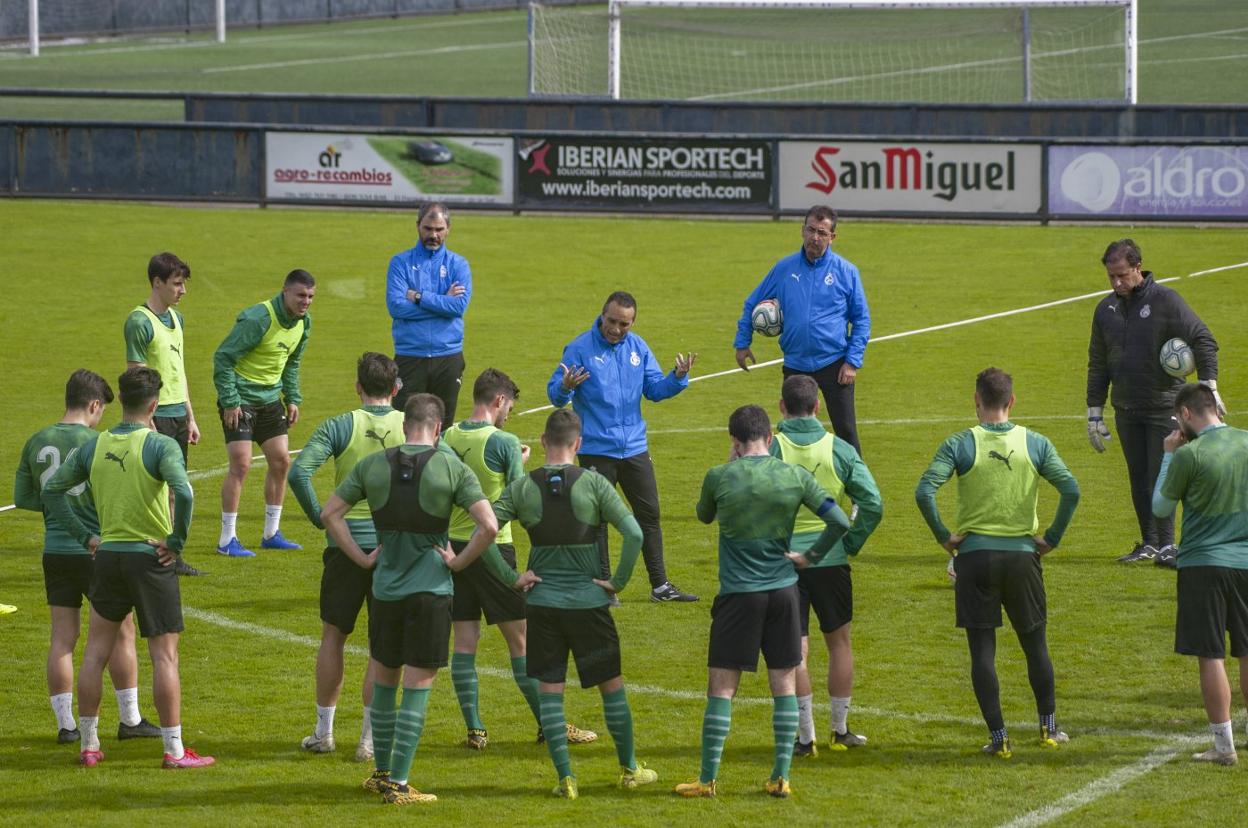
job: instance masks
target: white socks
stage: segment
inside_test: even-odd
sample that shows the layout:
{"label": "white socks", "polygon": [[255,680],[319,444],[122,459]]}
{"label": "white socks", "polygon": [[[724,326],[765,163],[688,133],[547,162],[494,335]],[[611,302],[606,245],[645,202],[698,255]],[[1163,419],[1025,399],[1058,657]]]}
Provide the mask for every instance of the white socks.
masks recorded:
{"label": "white socks", "polygon": [[128,726],[138,725],[141,720],[138,704],[138,694],[137,687],[115,690],[118,706],[120,722]]}
{"label": "white socks", "polygon": [[228,513],[222,512],[221,517],[221,531],[218,546],[225,547],[236,535],[236,528],[238,513]]}
{"label": "white socks", "polygon": [[367,706],[363,708],[363,720],[360,739],[361,743],[371,746],[373,742],[371,719],[371,708]]}
{"label": "white socks", "polygon": [[79,722],[80,728],[80,749],[83,751],[100,751],[100,746],[98,735],[98,730],[99,716],[92,717],[80,716]]}
{"label": "white socks", "polygon": [[76,727],[72,708],[73,692],[68,692],[49,696],[49,700],[57,720],[58,729],[73,731]]}
{"label": "white socks", "polygon": [[336,706],[323,707],[317,704],[316,709],[317,720],[314,734],[317,739],[321,739],[332,735],[333,729]]}
{"label": "white socks", "polygon": [[812,695],[797,696],[797,702],[799,722],[798,727],[798,740],[804,744],[813,742],[816,738],[816,730],[814,721]]}
{"label": "white socks", "polygon": [[1214,746],[1215,750],[1221,753],[1234,753],[1235,749],[1233,741],[1233,735],[1232,722],[1229,721],[1221,723],[1210,723],[1209,727],[1214,739]]}
{"label": "white socks", "polygon": [[282,507],[281,505],[265,505],[265,516],[263,534],[264,539],[271,538],[279,529]]}
{"label": "white socks", "polygon": [[182,742],[181,725],[171,727],[160,727],[164,748],[164,752],[169,755],[172,759],[181,759],[184,755],[184,747]]}
{"label": "white socks", "polygon": [[847,730],[847,720],[851,697],[838,697],[830,696],[831,720],[832,727],[834,734],[844,734]]}

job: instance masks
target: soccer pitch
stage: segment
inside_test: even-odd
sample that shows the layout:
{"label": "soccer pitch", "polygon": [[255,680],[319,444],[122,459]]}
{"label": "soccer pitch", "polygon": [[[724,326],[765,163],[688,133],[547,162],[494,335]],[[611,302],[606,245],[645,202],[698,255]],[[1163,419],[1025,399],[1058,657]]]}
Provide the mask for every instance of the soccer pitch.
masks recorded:
{"label": "soccer pitch", "polygon": [[[70,46],[47,45],[41,58],[28,58],[15,49],[0,53],[0,87],[36,88],[516,97],[526,95],[527,60],[526,21],[524,12],[491,12],[470,14],[315,24],[261,29],[231,29],[227,44],[217,44],[198,34],[183,43],[177,34],[161,40],[139,39]],[[1140,103],[1248,103],[1248,86],[1234,79],[1248,75],[1248,5],[1210,0],[1140,0]],[[182,120],[179,101],[37,100],[0,96],[0,118],[138,119]],[[915,94],[907,96],[904,77],[890,78],[890,99],[916,99],[929,71],[919,70],[914,75]],[[968,43],[967,55],[973,58],[976,47]],[[760,53],[756,58],[766,65],[769,56]],[[742,75],[760,74],[742,66]]]}
{"label": "soccer pitch", "polygon": [[[901,825],[1176,824],[1198,810],[1211,823],[1239,820],[1242,771],[1195,765],[1185,755],[1208,740],[1194,661],[1172,655],[1174,573],[1113,563],[1137,538],[1118,444],[1097,456],[1084,438],[1084,371],[1093,298],[1001,315],[1107,289],[1099,257],[1108,241],[1130,234],[1160,278],[1246,263],[1248,229],[1028,227],[843,223],[835,249],[861,266],[875,331],[856,390],[864,454],[884,494],[885,520],[854,563],[856,679],[851,726],[871,739],[865,748],[794,761],[792,800],[776,802],[760,792],[772,762],[771,707],[763,674],[743,678],[715,800],[679,801],[669,787],[697,774],[711,600],[716,590],[716,533],[693,515],[703,474],[728,454],[727,415],[750,401],[775,411],[780,368],[734,371],[731,340],[742,300],[775,260],[799,245],[799,223],[458,215],[448,245],[472,262],[476,291],[467,318],[467,380],[489,365],[508,371],[522,388],[517,413],[546,404],[544,386],[566,342],[591,324],[608,292],[627,288],[639,299],[637,330],[667,366],[678,351],[697,351],[696,382],[676,399],[644,406],[663,504],[667,562],[674,582],[703,598],[692,605],[652,605],[640,565],[616,612],[640,758],[659,771],[661,784],[630,793],[613,788],[617,765],[596,692],[568,689],[568,720],[603,734],[597,743],[571,749],[582,799],[553,800],[554,772],[509,673],[501,636],[487,630],[478,659],[489,750],[470,753],[449,675],[439,675],[411,779],[440,800],[414,817],[461,825],[488,818],[503,824],[684,822]],[[21,608],[0,621],[0,819],[25,823],[108,824],[212,820],[222,824],[355,823],[381,808],[359,785],[369,769],[349,761],[360,722],[359,682],[365,662],[363,624],[352,638],[337,720],[338,754],[312,757],[297,746],[314,724],[313,668],[320,628],[317,607],[322,541],[288,493],[282,530],[306,549],[237,561],[214,555],[225,448],[213,410],[210,357],[240,309],[275,295],[287,270],[303,266],[319,278],[303,381],[306,400],[290,443],[300,447],[321,420],[354,407],[354,364],[363,350],[392,351],[383,280],[389,255],[414,243],[414,216],[408,213],[229,209],[5,200],[7,299],[0,312],[7,393],[0,398],[0,506],[11,503],[12,469],[27,436],[60,417],[64,380],[75,367],[90,367],[113,379],[124,367],[122,321],[146,295],[146,258],[167,248],[189,261],[194,274],[183,302],[191,393],[204,433],[190,460],[197,503],[187,558],[212,574],[181,582],[187,623],[181,649],[185,741],[220,763],[202,772],[163,773],[155,741],[115,741],[116,708],[107,690],[102,708],[103,765],[79,770],[73,745],[57,745],[43,677],[49,624],[41,576],[39,515],[13,510],[0,513],[0,601]],[[970,686],[965,639],[955,627],[944,558],[913,504],[913,486],[942,438],[974,423],[973,375],[990,364],[1013,372],[1018,400],[1015,420],[1049,436],[1082,485],[1083,500],[1062,546],[1045,560],[1059,721],[1073,740],[1057,752],[1039,749],[1025,664],[1008,628],[998,638],[1003,707],[1017,747],[1009,764],[979,755],[985,734]],[[1236,426],[1245,426],[1248,266],[1170,282],[1206,321],[1220,342],[1220,385]],[[261,532],[261,466],[256,465],[244,493],[239,537],[254,544]],[[825,651],[816,641],[811,658],[820,733],[826,741]],[[514,415],[508,427],[536,449],[544,415]],[[153,718],[148,656],[140,647],[140,705]],[[755,342],[760,362],[779,356],[774,342]],[[1044,486],[1042,522],[1056,501]],[[324,498],[332,476],[327,469],[316,480]]]}

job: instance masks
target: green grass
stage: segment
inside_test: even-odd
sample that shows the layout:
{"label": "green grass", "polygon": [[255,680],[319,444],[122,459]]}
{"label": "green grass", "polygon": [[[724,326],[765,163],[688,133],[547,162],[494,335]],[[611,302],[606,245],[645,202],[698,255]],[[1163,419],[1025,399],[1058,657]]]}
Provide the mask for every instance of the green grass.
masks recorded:
{"label": "green grass", "polygon": [[[523,97],[526,93],[527,59],[525,14],[520,12],[493,12],[457,15],[312,24],[276,28],[231,30],[228,43],[219,46],[199,34],[184,44],[134,40],[75,46],[50,46],[35,60],[14,52],[0,55],[0,87],[139,90]],[[1248,86],[1237,80],[1248,73],[1248,50],[1244,47],[1248,13],[1238,4],[1207,0],[1140,0],[1140,99],[1142,103],[1248,103]],[[792,37],[766,46],[755,28],[731,53],[699,54],[694,39],[676,49],[694,73],[720,78],[724,88],[686,88],[676,76],[644,94],[676,97],[768,85],[742,79],[762,75],[780,50],[793,50]],[[181,109],[159,101],[117,102],[0,97],[0,118],[142,119],[181,120]],[[931,97],[937,72],[903,73],[861,90],[832,89],[842,99],[943,100]],[[1066,47],[1037,41],[1037,95],[1058,98],[1065,81],[1048,88],[1040,75],[1080,63],[1082,57],[1041,60],[1039,52]],[[980,78],[966,81],[988,94],[1014,95],[1016,67],[992,65]],[[987,35],[952,45],[951,56],[931,58],[935,65],[976,58],[985,41],[1001,35]],[[1089,70],[1092,78],[1107,77],[1122,67],[1113,52],[1093,52],[1106,66]],[[1074,48],[1087,48],[1105,40],[1100,25],[1083,34]],[[880,54],[873,65],[898,68],[887,54]],[[763,65],[761,70],[742,70],[744,60]],[[791,99],[791,93],[774,92],[761,98]],[[849,66],[844,70],[854,75],[863,69]],[[642,71],[654,60],[640,59]],[[822,97],[828,89],[808,89]],[[644,34],[635,49],[644,49]]]}
{"label": "green grass", "polygon": [[[1205,733],[1194,662],[1172,655],[1173,574],[1150,567],[1127,569],[1112,562],[1136,537],[1119,449],[1096,456],[1084,437],[1084,367],[1092,299],[1044,310],[871,345],[857,391],[864,452],[885,496],[885,520],[855,563],[857,677],[852,725],[872,739],[867,748],[795,765],[793,800],[772,802],[758,792],[771,764],[770,714],[764,677],[745,677],[725,755],[719,801],[675,802],[666,789],[697,771],[710,602],[716,590],[715,531],[698,523],[692,511],[705,470],[727,455],[726,417],[738,405],[756,401],[774,410],[780,375],[775,367],[711,379],[662,404],[645,406],[663,501],[667,560],[674,582],[704,598],[698,605],[656,606],[646,601],[644,573],[634,577],[617,612],[641,758],[661,773],[661,785],[629,795],[611,788],[615,761],[596,692],[568,692],[570,720],[604,733],[599,743],[572,751],[583,798],[574,804],[550,799],[553,772],[511,678],[500,635],[485,633],[481,704],[492,746],[480,756],[457,746],[464,733],[448,675],[438,677],[413,779],[442,800],[418,817],[461,826],[486,817],[524,826],[556,822],[776,824],[998,825],[1133,765],[1158,747]],[[4,201],[6,302],[0,308],[3,363],[0,505],[11,502],[12,466],[27,435],[58,418],[64,377],[81,365],[115,377],[125,365],[120,330],[127,311],[146,297],[145,263],[155,250],[173,249],[195,270],[186,300],[188,371],[205,438],[190,454],[198,499],[188,558],[212,575],[182,583],[188,623],[181,650],[186,743],[218,757],[219,767],[196,773],[161,774],[158,745],[114,740],[115,708],[106,692],[101,729],[106,762],[90,773],[76,768],[73,747],[56,745],[43,674],[48,625],[40,568],[41,520],[28,512],[0,513],[0,601],[21,607],[0,623],[0,816],[28,824],[204,821],[234,824],[359,822],[381,808],[357,788],[366,771],[348,761],[359,724],[358,683],[365,660],[354,650],[338,718],[339,755],[310,758],[297,749],[313,722],[313,684],[321,539],[288,496],[283,530],[307,550],[240,561],[214,556],[224,446],[212,413],[211,354],[240,308],[274,294],[285,271],[305,266],[319,279],[304,377],[304,419],[291,434],[299,447],[319,421],[353,407],[354,360],[362,350],[391,350],[383,293],[387,257],[413,243],[414,219],[409,214]],[[518,411],[538,406],[563,344],[590,325],[605,294],[624,287],[639,297],[638,331],[667,365],[678,350],[699,352],[695,375],[729,370],[739,303],[772,263],[799,243],[797,222],[466,216],[458,218],[449,244],[473,263],[476,294],[467,318],[468,378],[490,364],[507,370],[523,389]],[[977,755],[983,736],[940,551],[911,503],[914,486],[941,438],[973,421],[973,374],[991,363],[1014,373],[1018,421],[1051,436],[1085,493],[1065,543],[1046,563],[1060,719],[1075,739],[1057,754],[1032,746],[1033,710],[1021,655],[1008,630],[999,637],[1003,705],[1018,740],[1015,760],[1007,765]],[[1086,227],[924,226],[849,222],[835,244],[862,269],[877,337],[1105,289],[1099,254],[1123,229]],[[1238,820],[1242,771],[1193,766],[1181,756],[1060,820],[1100,825],[1175,824],[1197,810],[1212,823]],[[1245,426],[1245,270],[1174,282],[1219,338],[1222,388],[1236,425]],[[1155,227],[1132,232],[1158,274],[1179,275],[1244,261],[1248,230]],[[261,527],[261,468],[255,468],[244,494],[240,536],[254,543]],[[534,443],[543,415],[514,416],[509,429]],[[141,655],[141,706],[152,716],[147,656]],[[774,342],[760,342],[759,360],[778,356]],[[817,676],[827,662],[818,645],[811,660]],[[221,626],[221,619],[257,626],[251,630]],[[274,640],[266,629],[308,640]]]}
{"label": "green grass", "polygon": [[463,143],[443,138],[435,138],[453,153],[453,160],[445,164],[426,164],[415,158],[409,150],[409,138],[368,138],[369,145],[398,170],[421,191],[461,195],[498,195],[501,191],[501,161],[498,157],[475,150]]}

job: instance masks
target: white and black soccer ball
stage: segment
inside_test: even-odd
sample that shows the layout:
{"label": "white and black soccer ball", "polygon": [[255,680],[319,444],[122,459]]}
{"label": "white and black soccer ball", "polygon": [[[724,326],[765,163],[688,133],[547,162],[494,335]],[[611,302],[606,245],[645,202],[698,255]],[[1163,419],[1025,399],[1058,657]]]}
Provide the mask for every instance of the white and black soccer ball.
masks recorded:
{"label": "white and black soccer ball", "polygon": [[777,300],[773,299],[765,299],[757,304],[751,312],[751,322],[754,332],[767,337],[774,337],[780,335],[783,329],[783,315]]}
{"label": "white and black soccer ball", "polygon": [[1185,340],[1176,337],[1170,339],[1162,346],[1159,356],[1160,364],[1163,370],[1171,376],[1182,379],[1195,371],[1195,361],[1193,351]]}

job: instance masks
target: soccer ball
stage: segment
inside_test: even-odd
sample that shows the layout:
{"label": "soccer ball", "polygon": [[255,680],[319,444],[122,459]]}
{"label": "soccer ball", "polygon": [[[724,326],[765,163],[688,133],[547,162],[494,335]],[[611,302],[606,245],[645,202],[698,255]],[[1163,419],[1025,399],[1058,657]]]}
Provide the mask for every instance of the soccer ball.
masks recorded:
{"label": "soccer ball", "polygon": [[783,315],[777,300],[773,299],[767,299],[758,303],[751,312],[751,322],[753,330],[758,334],[769,337],[779,336],[783,329]]}
{"label": "soccer ball", "polygon": [[1162,346],[1160,353],[1160,364],[1164,371],[1171,376],[1181,379],[1191,374],[1196,368],[1193,351],[1185,340],[1176,337],[1169,340]]}

